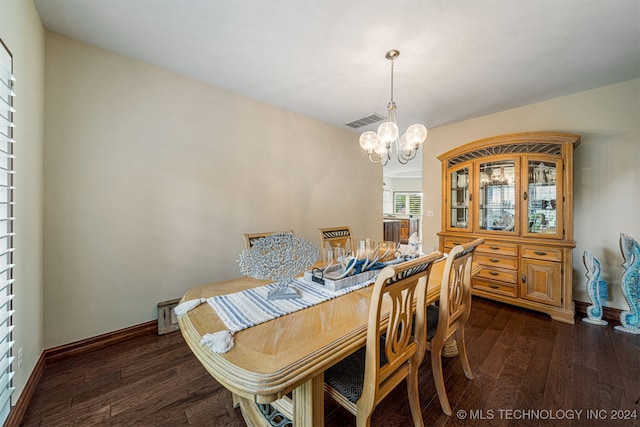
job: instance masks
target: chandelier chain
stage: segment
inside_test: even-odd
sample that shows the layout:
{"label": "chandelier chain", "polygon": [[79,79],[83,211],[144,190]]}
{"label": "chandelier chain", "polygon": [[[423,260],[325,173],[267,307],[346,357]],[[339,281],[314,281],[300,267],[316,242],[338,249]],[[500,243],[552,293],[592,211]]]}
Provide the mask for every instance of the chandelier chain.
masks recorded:
{"label": "chandelier chain", "polygon": [[391,59],[391,90],[390,103],[393,104],[394,100],[393,101],[394,89],[394,59]]}

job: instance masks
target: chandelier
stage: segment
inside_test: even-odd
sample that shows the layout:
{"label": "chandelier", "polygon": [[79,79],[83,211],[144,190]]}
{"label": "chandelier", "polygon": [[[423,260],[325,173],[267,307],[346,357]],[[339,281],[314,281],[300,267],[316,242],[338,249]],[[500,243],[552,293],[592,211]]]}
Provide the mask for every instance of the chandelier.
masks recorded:
{"label": "chandelier", "polygon": [[414,124],[408,127],[406,132],[398,138],[399,134],[399,129],[397,125],[396,110],[396,105],[393,99],[393,81],[394,61],[401,53],[397,50],[391,50],[386,53],[385,58],[391,61],[391,96],[390,101],[387,107],[387,120],[379,126],[377,132],[369,131],[362,133],[359,140],[360,145],[368,154],[370,161],[374,163],[381,163],[384,167],[391,158],[393,147],[395,146],[398,162],[402,164],[406,164],[415,157],[422,143],[426,140],[427,134],[427,130],[425,126],[421,124]]}

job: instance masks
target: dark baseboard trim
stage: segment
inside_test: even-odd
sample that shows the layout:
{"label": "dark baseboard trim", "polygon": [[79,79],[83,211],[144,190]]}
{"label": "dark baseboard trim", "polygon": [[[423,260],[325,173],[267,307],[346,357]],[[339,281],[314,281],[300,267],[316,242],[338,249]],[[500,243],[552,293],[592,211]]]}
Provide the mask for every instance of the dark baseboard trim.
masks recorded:
{"label": "dark baseboard trim", "polygon": [[[602,318],[612,324],[616,325],[620,324],[620,315],[622,311],[621,309],[603,306],[603,314]],[[593,304],[590,303],[574,300],[576,314],[587,316],[587,307]]]}
{"label": "dark baseboard trim", "polygon": [[84,354],[110,346],[130,339],[158,333],[157,319],[148,322],[67,344],[49,349],[44,350],[29,377],[23,391],[14,406],[13,406],[4,426],[9,427],[20,426],[31,399],[48,363],[49,363]]}
{"label": "dark baseboard trim", "polygon": [[108,346],[134,338],[151,334],[157,334],[157,321],[155,320],[141,324],[118,330],[93,337],[67,344],[49,349],[44,350],[45,360],[48,363],[53,362],[104,348]]}
{"label": "dark baseboard trim", "polygon": [[42,353],[39,358],[31,374],[28,379],[22,392],[15,405],[12,407],[8,417],[5,422],[4,426],[11,427],[20,425],[26,412],[26,410],[35,392],[37,386],[43,374],[46,364],[44,353]]}

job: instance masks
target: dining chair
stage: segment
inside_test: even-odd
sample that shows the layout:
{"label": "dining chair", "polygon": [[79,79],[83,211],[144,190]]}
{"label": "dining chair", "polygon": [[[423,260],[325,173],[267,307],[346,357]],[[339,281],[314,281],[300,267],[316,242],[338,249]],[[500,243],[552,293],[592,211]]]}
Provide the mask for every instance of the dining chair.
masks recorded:
{"label": "dining chair", "polygon": [[326,394],[356,416],[356,426],[369,426],[372,413],[377,405],[399,384],[406,380],[411,412],[415,426],[423,426],[418,389],[418,367],[424,352],[426,337],[426,298],[428,277],[433,262],[442,257],[438,251],[434,253],[406,262],[386,267],[381,270],[373,286],[368,319],[366,345],[325,371],[324,377]]}
{"label": "dining chair", "polygon": [[[256,240],[275,234],[278,231],[269,231],[271,232],[249,233],[244,233],[245,245],[245,249],[251,249],[253,246]],[[283,233],[287,233],[294,234],[293,230],[284,230]]]}
{"label": "dining chair", "polygon": [[455,246],[449,253],[444,267],[439,300],[437,306],[432,304],[427,307],[427,343],[426,347],[431,353],[432,372],[436,389],[443,412],[448,415],[452,414],[445,387],[442,369],[442,351],[448,339],[455,337],[458,352],[465,375],[469,379],[473,379],[473,374],[467,356],[464,335],[464,327],[469,317],[471,308],[471,283],[472,261],[473,255],[477,247],[485,241],[481,239],[477,239],[468,243]]}
{"label": "dining chair", "polygon": [[[322,248],[326,248],[328,244],[333,247],[340,246],[346,249],[344,251],[353,251],[353,247],[352,236],[351,230],[349,226],[339,226],[341,227],[318,228],[318,230],[321,236]],[[349,247],[347,250],[347,244]]]}

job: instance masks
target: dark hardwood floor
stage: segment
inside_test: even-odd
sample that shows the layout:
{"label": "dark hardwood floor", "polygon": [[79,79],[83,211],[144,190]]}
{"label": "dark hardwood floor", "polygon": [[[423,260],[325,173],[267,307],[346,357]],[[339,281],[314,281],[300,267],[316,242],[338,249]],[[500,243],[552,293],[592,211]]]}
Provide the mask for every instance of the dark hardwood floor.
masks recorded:
{"label": "dark hardwood floor", "polygon": [[[640,426],[640,337],[615,331],[611,328],[583,324],[579,318],[573,326],[550,320],[547,316],[482,299],[474,299],[471,318],[466,329],[467,350],[475,378],[467,381],[458,358],[444,359],[445,382],[454,416],[448,417],[442,413],[433,383],[428,355],[421,369],[420,396],[426,425],[451,426]],[[244,426],[240,410],[232,407],[231,394],[206,373],[177,332],[161,336],[145,336],[114,345],[99,351],[48,364],[23,420],[23,426],[64,426],[113,425],[142,426]],[[411,418],[404,387],[398,387],[375,411],[372,422],[376,426],[410,426]],[[354,417],[331,401],[325,400],[326,426],[355,426]]]}

